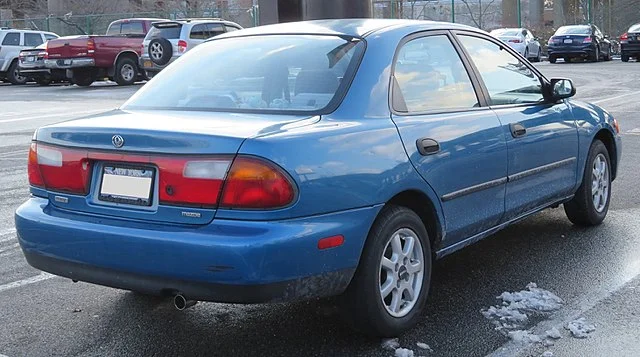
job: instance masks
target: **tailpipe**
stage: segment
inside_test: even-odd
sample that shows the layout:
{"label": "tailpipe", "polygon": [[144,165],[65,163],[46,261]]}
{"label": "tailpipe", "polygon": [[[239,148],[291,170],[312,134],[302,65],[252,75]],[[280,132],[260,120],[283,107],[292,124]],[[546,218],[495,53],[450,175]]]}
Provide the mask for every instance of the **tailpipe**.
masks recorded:
{"label": "tailpipe", "polygon": [[195,305],[198,301],[196,300],[187,300],[183,295],[179,294],[178,294],[176,295],[175,295],[173,300],[174,306],[177,310],[182,311],[186,309]]}

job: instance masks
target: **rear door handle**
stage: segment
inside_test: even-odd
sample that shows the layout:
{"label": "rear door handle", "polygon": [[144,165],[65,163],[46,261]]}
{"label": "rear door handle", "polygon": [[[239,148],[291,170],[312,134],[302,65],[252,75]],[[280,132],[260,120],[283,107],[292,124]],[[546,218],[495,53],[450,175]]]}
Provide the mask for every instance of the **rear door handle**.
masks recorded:
{"label": "rear door handle", "polygon": [[440,147],[438,142],[436,140],[429,138],[421,138],[416,141],[417,148],[421,155],[425,156],[434,154],[440,151]]}
{"label": "rear door handle", "polygon": [[515,138],[521,137],[526,135],[526,129],[522,124],[518,123],[512,123],[511,125],[510,123],[510,128],[512,136]]}

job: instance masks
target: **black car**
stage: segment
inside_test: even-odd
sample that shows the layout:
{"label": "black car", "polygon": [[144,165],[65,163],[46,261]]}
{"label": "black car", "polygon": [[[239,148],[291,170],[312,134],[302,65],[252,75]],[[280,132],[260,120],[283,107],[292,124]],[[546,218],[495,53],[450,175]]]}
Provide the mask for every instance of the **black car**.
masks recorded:
{"label": "black car", "polygon": [[631,57],[635,57],[640,62],[640,24],[635,24],[630,27],[629,30],[620,37],[621,53],[621,58],[623,62],[628,62]]}
{"label": "black car", "polygon": [[611,43],[606,35],[605,37],[596,25],[572,25],[560,27],[548,41],[548,53],[550,62],[555,63],[558,58],[564,58],[565,62],[569,62],[573,58],[587,59],[596,62],[602,59],[606,61],[612,60]]}

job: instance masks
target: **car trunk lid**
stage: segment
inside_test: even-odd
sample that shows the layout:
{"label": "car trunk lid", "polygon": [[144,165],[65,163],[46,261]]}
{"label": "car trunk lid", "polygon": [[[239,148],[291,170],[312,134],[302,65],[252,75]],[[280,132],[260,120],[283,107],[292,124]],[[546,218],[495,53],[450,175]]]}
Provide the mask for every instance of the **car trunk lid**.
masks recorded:
{"label": "car trunk lid", "polygon": [[61,59],[83,57],[90,56],[89,51],[89,41],[92,36],[75,36],[71,37],[66,37],[50,40],[47,44],[47,55],[49,59]]}

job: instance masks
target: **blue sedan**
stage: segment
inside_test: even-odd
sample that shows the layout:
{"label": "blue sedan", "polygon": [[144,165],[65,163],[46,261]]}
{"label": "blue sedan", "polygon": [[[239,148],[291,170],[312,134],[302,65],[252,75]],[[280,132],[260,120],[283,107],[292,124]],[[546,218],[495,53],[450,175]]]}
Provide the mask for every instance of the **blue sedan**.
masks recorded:
{"label": "blue sedan", "polygon": [[618,122],[607,112],[594,105],[570,100],[576,90],[569,79],[547,79],[525,59],[496,38],[467,26],[435,22],[361,19],[357,20],[327,20],[266,26],[226,34],[195,48],[155,77],[120,108],[104,114],[39,128],[31,142],[28,169],[31,197],[15,213],[19,241],[28,262],[36,268],[75,280],[171,298],[180,310],[198,300],[237,303],[277,302],[338,295],[355,327],[372,335],[393,336],[414,326],[422,317],[429,289],[433,260],[448,255],[534,213],[562,204],[571,223],[591,227],[605,220],[621,154]]}

